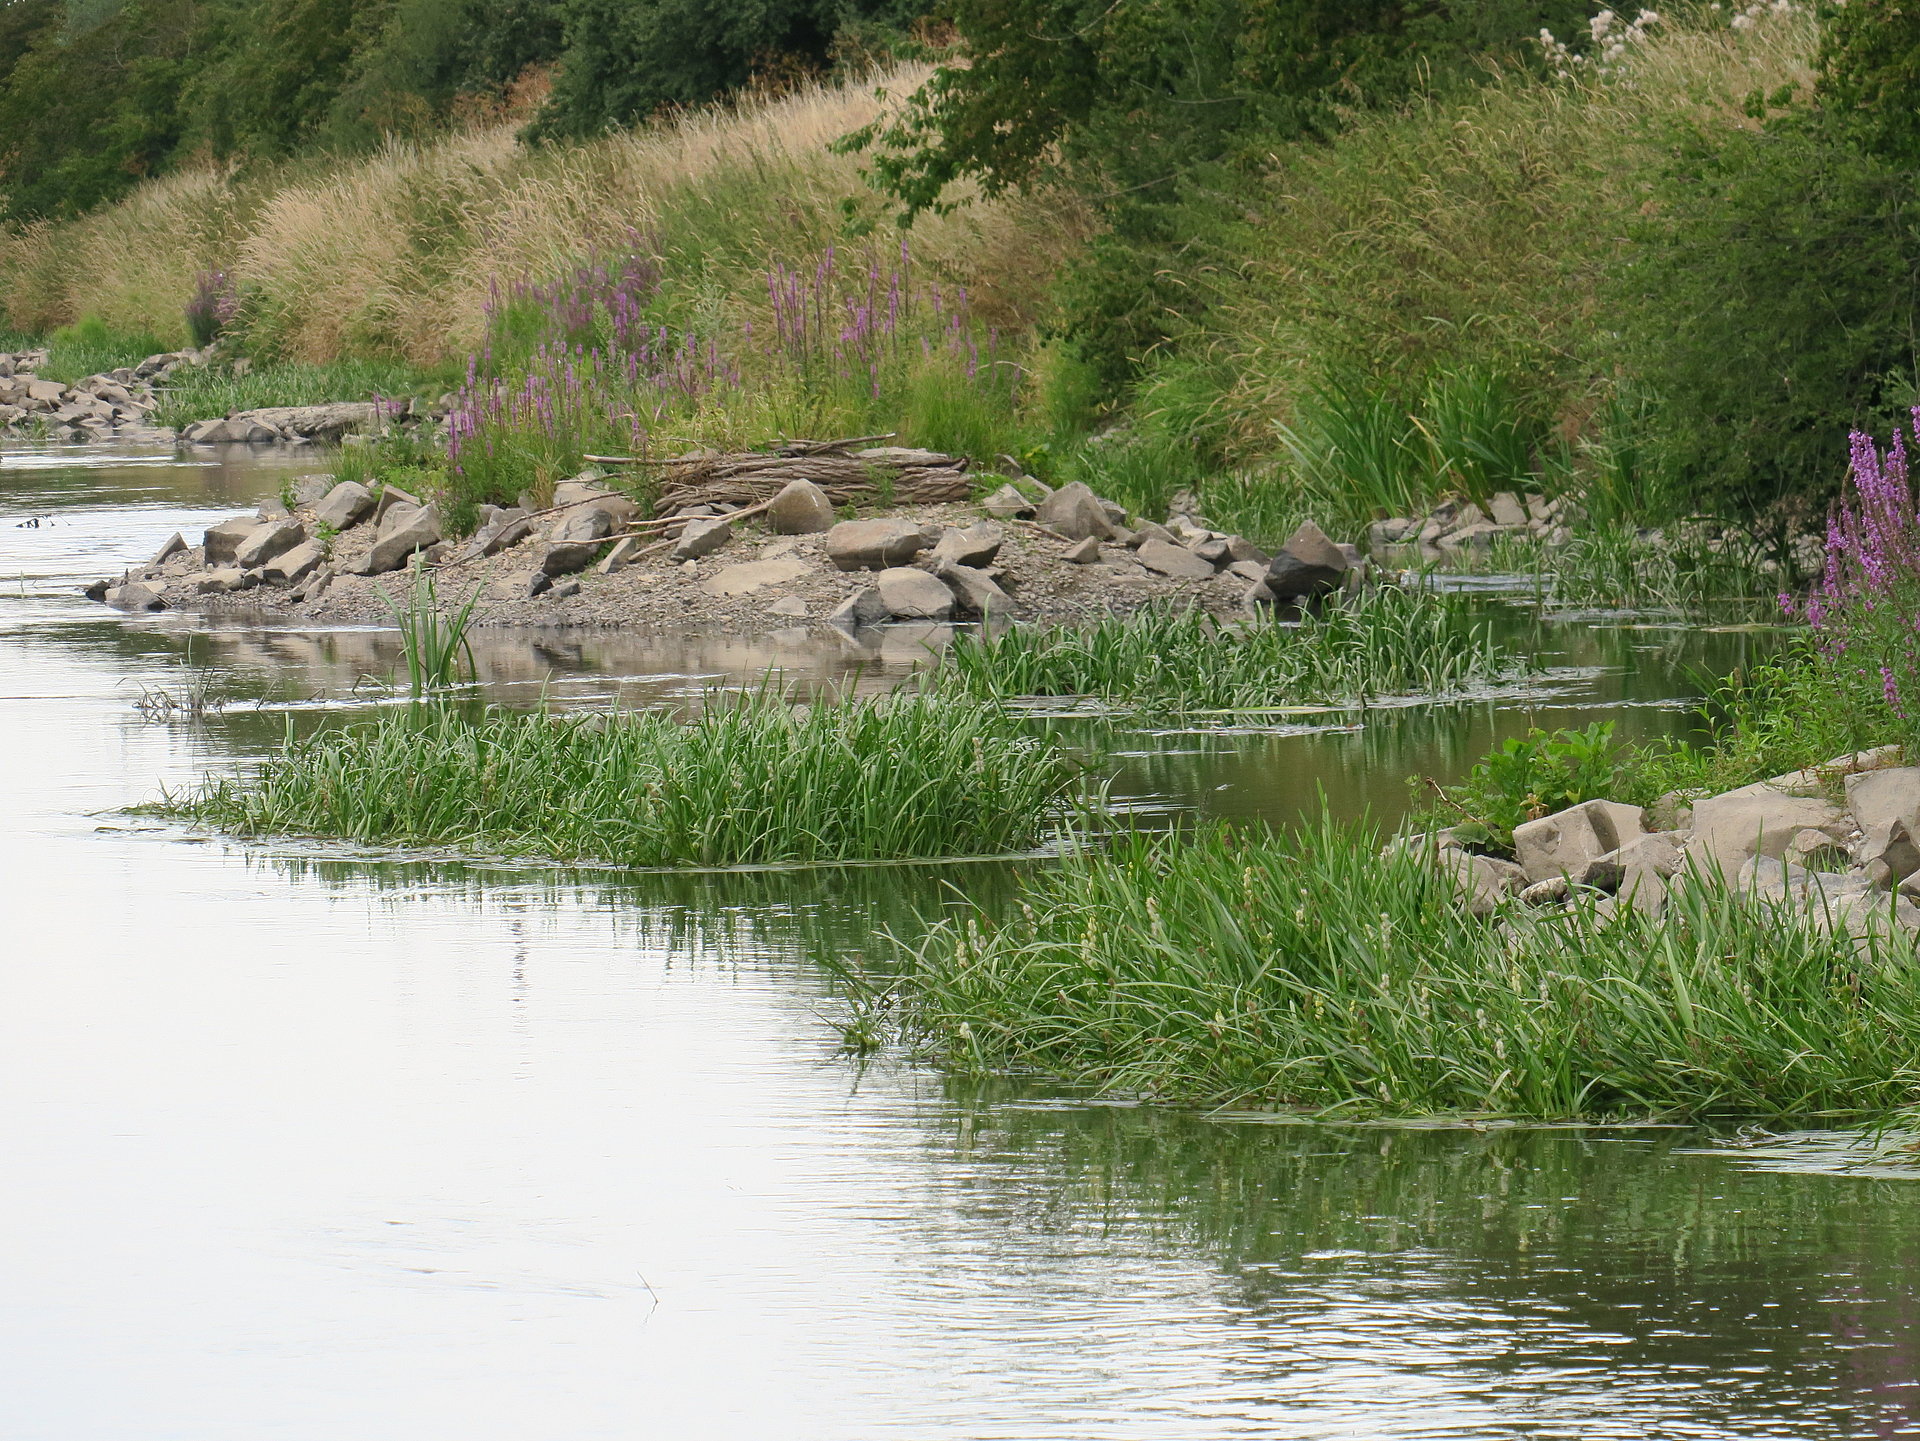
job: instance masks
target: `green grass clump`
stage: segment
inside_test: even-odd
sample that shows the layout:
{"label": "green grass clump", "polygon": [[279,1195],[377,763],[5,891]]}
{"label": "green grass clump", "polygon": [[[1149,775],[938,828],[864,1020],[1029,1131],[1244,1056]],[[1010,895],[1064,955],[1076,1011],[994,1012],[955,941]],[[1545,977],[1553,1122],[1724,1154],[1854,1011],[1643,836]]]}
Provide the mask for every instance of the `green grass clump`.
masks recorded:
{"label": "green grass clump", "polygon": [[246,776],[211,778],[191,795],[163,800],[161,811],[244,835],[288,834],[337,837],[361,843],[442,847],[478,853],[644,866],[822,862],[996,853],[1029,849],[1049,836],[1080,774],[1076,763],[1023,731],[996,707],[903,697],[795,707],[765,693],[717,704],[689,724],[659,713],[563,715],[487,710],[476,715],[433,703],[287,742]]}
{"label": "green grass clump", "polygon": [[150,333],[120,331],[109,326],[97,316],[87,315],[74,324],[56,329],[45,343],[49,358],[38,370],[39,377],[69,384],[89,376],[135,365],[149,356],[172,349]]}
{"label": "green grass clump", "polygon": [[355,359],[321,364],[297,363],[262,364],[237,376],[229,366],[181,367],[169,376],[154,414],[156,422],[177,429],[198,420],[221,417],[237,411],[279,406],[312,405],[340,401],[366,401],[378,396],[402,399],[431,390],[437,393],[448,388],[448,379],[396,360]]}
{"label": "green grass clump", "polygon": [[1017,628],[999,635],[957,635],[931,682],[944,693],[986,698],[1090,697],[1117,707],[1163,713],[1242,712],[1307,704],[1356,702],[1387,695],[1440,694],[1517,678],[1527,670],[1523,657],[1498,643],[1488,622],[1462,597],[1411,588],[1384,586],[1333,603],[1295,625],[1262,619],[1229,626],[1197,610],[1154,609],[1081,628]]}
{"label": "green grass clump", "polygon": [[1777,619],[1780,614],[1776,597],[1784,583],[1781,571],[1759,539],[1734,531],[1712,537],[1699,527],[1677,527],[1674,533],[1641,535],[1628,525],[1605,525],[1582,531],[1560,546],[1548,547],[1535,540],[1497,537],[1485,560],[1490,570],[1522,572],[1534,576],[1544,597],[1556,606],[1589,609],[1639,609],[1690,610],[1743,602],[1743,613]]}
{"label": "green grass clump", "polygon": [[1184,1102],[1295,1107],[1346,1114],[1552,1117],[1867,1116],[1920,1099],[1920,977],[1908,942],[1864,948],[1714,886],[1680,886],[1661,920],[1583,907],[1560,913],[1517,911],[1507,925],[1468,915],[1444,878],[1417,853],[1381,854],[1374,834],[1328,823],[1300,834],[1254,837],[1219,827],[1193,836],[1131,836],[1104,853],[1077,855],[1030,880],[1022,903],[997,922],[984,912],[940,923],[900,953],[900,967],[852,975],[858,1022],[896,1027],[942,1063],[963,1072],[1032,1071],[1072,1083]]}

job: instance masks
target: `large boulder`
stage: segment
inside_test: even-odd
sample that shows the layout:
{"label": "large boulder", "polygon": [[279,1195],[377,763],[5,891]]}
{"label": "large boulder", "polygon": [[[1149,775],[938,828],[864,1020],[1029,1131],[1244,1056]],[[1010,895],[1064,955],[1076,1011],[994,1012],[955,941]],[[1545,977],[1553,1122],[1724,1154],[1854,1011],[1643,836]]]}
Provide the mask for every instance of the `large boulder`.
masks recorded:
{"label": "large boulder", "polygon": [[370,489],[358,483],[349,481],[339,483],[330,489],[314,508],[315,523],[328,526],[337,533],[345,531],[365,519],[375,508],[375,499]]}
{"label": "large boulder", "polygon": [[926,620],[945,621],[952,617],[955,605],[954,593],[942,580],[926,571],[911,567],[895,567],[880,571],[874,585],[890,617],[897,620]]}
{"label": "large boulder", "polygon": [[181,532],[174,532],[155,554],[149,565],[155,567],[163,565],[174,556],[185,552],[189,548]]}
{"label": "large boulder", "polygon": [[1306,521],[1294,532],[1270,562],[1266,583],[1269,591],[1280,600],[1312,599],[1340,589],[1349,568],[1347,557],[1313,521]]}
{"label": "large boulder", "polygon": [[970,613],[982,615],[1009,613],[1013,605],[1012,599],[986,571],[970,566],[949,563],[940,566],[936,572],[940,580],[945,583],[962,609]]}
{"label": "large boulder", "polygon": [[1906,766],[1863,771],[1845,776],[1846,807],[1864,832],[1899,822],[1909,833],[1920,834],[1920,767]]}
{"label": "large boulder", "polygon": [[380,574],[400,569],[418,552],[425,550],[442,540],[440,520],[435,506],[412,508],[395,507],[382,520],[379,536],[365,562],[364,574]]}
{"label": "large boulder", "polygon": [[1694,802],[1692,819],[1694,838],[1689,856],[1699,868],[1733,878],[1748,859],[1758,856],[1778,860],[1799,833],[1812,828],[1842,839],[1848,828],[1844,811],[1820,797],[1789,795],[1762,782]]}
{"label": "large boulder", "polygon": [[1591,800],[1514,828],[1515,857],[1531,882],[1539,882],[1560,874],[1579,884],[1594,884],[1599,878],[1594,872],[1607,856],[1644,834],[1644,813],[1641,808],[1603,800]]}
{"label": "large boulder", "polygon": [[236,550],[233,557],[233,563],[243,569],[254,569],[263,566],[269,561],[303,543],[307,538],[305,527],[298,520],[287,519],[259,524]]}
{"label": "large boulder", "polygon": [[205,563],[210,567],[219,567],[232,564],[240,547],[261,523],[255,516],[234,516],[207,529],[203,537],[203,552]]}
{"label": "large boulder", "polygon": [[1170,578],[1196,580],[1211,579],[1215,570],[1213,564],[1184,547],[1157,540],[1147,540],[1135,553],[1141,565],[1150,570]]}
{"label": "large boulder", "polygon": [[1906,823],[1898,818],[1866,827],[1856,853],[1862,873],[1871,884],[1884,888],[1892,888],[1920,871],[1920,851]]}
{"label": "large boulder", "polygon": [[1071,540],[1094,539],[1107,540],[1115,538],[1117,532],[1106,505],[1083,482],[1073,482],[1056,490],[1035,507],[1034,518],[1038,523]]}
{"label": "large boulder", "polygon": [[876,626],[890,619],[890,613],[876,585],[863,585],[826,617],[828,624],[847,630]]}
{"label": "large boulder", "polygon": [[901,520],[877,519],[839,522],[827,532],[825,547],[828,560],[841,571],[878,570],[904,566],[928,546],[928,538],[920,527]]}
{"label": "large boulder", "polygon": [[1471,914],[1489,915],[1508,898],[1519,893],[1524,883],[1524,874],[1519,866],[1491,857],[1474,854],[1458,849],[1436,847],[1431,854],[1433,865],[1456,884]]}
{"label": "large boulder", "polygon": [[270,584],[294,585],[310,576],[325,560],[325,554],[320,544],[314,541],[304,541],[265,562],[262,568],[262,579]]}
{"label": "large boulder", "polygon": [[834,508],[825,491],[811,481],[797,479],[786,484],[769,502],[765,515],[768,529],[776,534],[791,535],[820,533],[829,530],[834,524]]}
{"label": "large boulder", "polygon": [[1003,527],[991,521],[980,521],[962,529],[949,527],[941,536],[933,551],[931,561],[936,571],[945,565],[956,565],[978,569],[992,564],[1004,544],[1005,534]]}

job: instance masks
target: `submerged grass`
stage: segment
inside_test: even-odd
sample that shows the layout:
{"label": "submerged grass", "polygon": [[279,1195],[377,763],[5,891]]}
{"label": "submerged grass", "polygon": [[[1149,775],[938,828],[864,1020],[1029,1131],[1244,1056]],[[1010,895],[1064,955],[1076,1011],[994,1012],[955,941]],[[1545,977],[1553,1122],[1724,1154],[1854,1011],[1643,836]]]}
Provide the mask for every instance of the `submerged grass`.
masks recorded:
{"label": "submerged grass", "polygon": [[336,837],[369,844],[445,847],[481,853],[642,866],[796,863],[996,853],[1029,849],[1049,837],[1081,775],[1075,761],[1024,732],[996,706],[902,696],[797,707],[764,693],[719,701],[692,723],[655,713],[556,715],[419,704],[371,722],[295,737],[245,776],[211,778],[189,796],[164,798],[158,811],[245,835],[287,834]]}
{"label": "submerged grass", "polygon": [[1375,835],[1328,822],[1293,836],[1246,836],[1221,827],[1190,836],[1130,836],[1106,852],[1072,857],[1030,880],[1023,902],[998,924],[983,911],[942,923],[899,951],[900,966],[851,974],[861,1033],[895,1029],[959,1072],[1027,1071],[1114,1091],[1188,1102],[1285,1106],[1352,1114],[1524,1116],[1542,1118],[1871,1115],[1920,1100],[1920,976],[1908,941],[1856,950],[1848,937],[1746,902],[1720,886],[1678,887],[1662,920],[1582,906],[1564,913],[1516,912],[1507,924],[1468,915],[1439,871],[1413,852],[1382,856]]}
{"label": "submerged grass", "polygon": [[1295,624],[1263,619],[1228,626],[1199,611],[1152,610],[1082,628],[1017,628],[1000,635],[957,636],[931,682],[943,693],[976,697],[1088,697],[1143,712],[1177,713],[1250,711],[1306,704],[1357,702],[1394,694],[1442,694],[1519,677],[1528,669],[1522,656],[1499,644],[1490,625],[1465,598],[1419,589],[1385,585],[1335,603]]}

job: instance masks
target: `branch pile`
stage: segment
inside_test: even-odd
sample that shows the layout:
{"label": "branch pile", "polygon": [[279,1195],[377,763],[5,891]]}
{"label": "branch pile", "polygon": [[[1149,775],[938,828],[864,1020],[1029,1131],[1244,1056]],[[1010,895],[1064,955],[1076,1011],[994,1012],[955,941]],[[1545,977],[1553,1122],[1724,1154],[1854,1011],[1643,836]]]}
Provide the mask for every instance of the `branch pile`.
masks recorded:
{"label": "branch pile", "polygon": [[704,504],[746,506],[769,500],[792,480],[808,480],[821,487],[835,505],[910,504],[950,503],[968,500],[967,458],[919,449],[868,445],[867,438],[825,442],[793,441],[773,453],[703,451],[660,463],[656,514],[669,515],[685,506]]}

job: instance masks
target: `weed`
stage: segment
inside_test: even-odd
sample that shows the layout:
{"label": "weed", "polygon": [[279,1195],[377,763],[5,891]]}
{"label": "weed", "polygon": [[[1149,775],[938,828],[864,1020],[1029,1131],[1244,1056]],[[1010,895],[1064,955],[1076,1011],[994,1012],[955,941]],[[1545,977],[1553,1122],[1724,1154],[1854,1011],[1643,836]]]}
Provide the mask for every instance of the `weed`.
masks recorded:
{"label": "weed", "polygon": [[459,682],[463,662],[469,676],[473,670],[473,658],[467,636],[480,591],[477,585],[458,608],[449,612],[441,609],[434,576],[414,565],[408,603],[404,608],[397,604],[383,586],[376,584],[377,593],[401,630],[410,694],[416,703]]}

